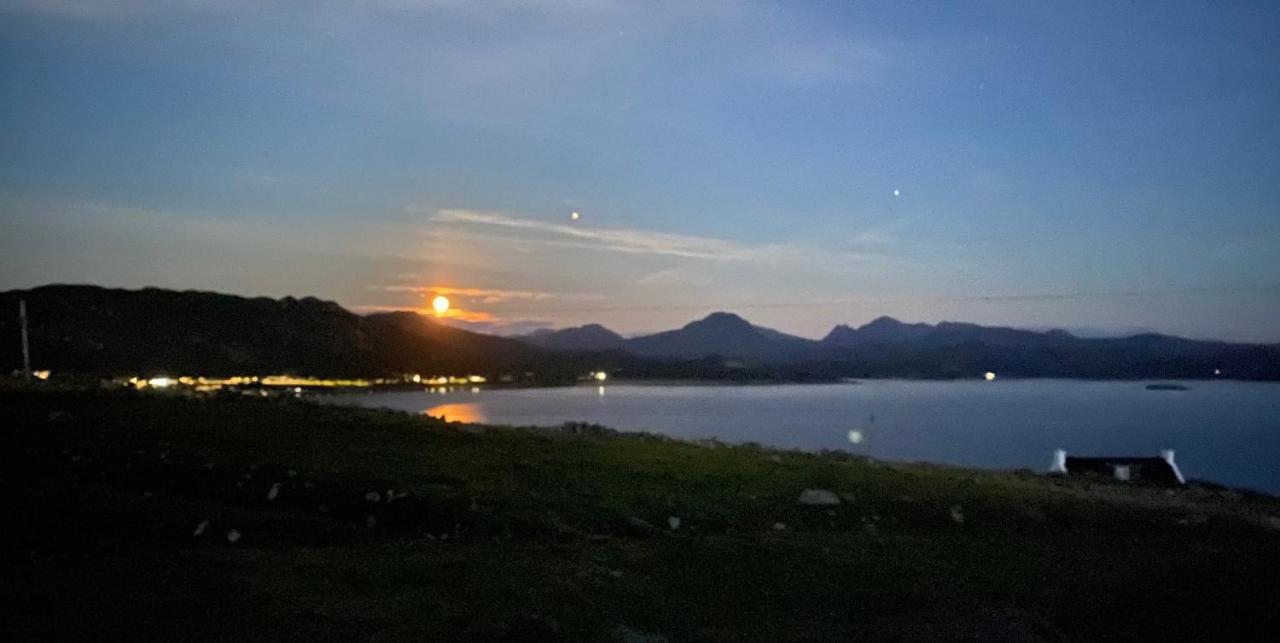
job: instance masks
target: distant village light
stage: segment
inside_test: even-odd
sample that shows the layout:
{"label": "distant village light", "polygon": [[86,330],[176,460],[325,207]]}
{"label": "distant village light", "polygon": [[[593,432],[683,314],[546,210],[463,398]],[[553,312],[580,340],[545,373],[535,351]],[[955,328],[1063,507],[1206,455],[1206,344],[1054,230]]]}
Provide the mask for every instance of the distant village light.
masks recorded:
{"label": "distant village light", "polygon": [[600,371],[595,374],[595,380],[602,382],[608,380],[608,374],[604,371]]}
{"label": "distant village light", "polygon": [[992,381],[996,379],[996,374],[993,372],[986,372],[984,376],[985,380],[988,381]]}

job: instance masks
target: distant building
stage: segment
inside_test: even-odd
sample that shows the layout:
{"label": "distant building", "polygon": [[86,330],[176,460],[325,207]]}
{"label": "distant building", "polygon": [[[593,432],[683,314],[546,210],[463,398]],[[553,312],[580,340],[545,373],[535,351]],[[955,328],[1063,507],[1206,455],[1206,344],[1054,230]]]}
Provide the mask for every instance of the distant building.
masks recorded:
{"label": "distant building", "polygon": [[1068,456],[1065,450],[1059,449],[1055,451],[1053,464],[1049,470],[1053,473],[1071,475],[1100,476],[1124,482],[1162,486],[1176,486],[1185,484],[1185,480],[1175,461],[1173,450],[1162,450],[1160,457],[1084,457]]}

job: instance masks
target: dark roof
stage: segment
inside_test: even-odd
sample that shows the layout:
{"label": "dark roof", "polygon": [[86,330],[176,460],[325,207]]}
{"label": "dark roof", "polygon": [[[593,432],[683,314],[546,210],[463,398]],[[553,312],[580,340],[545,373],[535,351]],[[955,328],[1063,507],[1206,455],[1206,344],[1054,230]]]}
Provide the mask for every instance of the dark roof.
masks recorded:
{"label": "dark roof", "polygon": [[1069,474],[1098,475],[1114,479],[1116,466],[1129,466],[1129,481],[1165,486],[1176,486],[1180,484],[1179,475],[1167,460],[1157,457],[1077,457],[1067,456],[1066,461],[1066,469]]}

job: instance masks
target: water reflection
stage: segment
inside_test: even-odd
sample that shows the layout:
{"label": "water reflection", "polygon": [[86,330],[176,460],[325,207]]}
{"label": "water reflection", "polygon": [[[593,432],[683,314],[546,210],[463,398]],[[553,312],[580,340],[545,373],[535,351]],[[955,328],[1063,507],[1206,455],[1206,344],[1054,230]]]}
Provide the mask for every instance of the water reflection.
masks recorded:
{"label": "water reflection", "polygon": [[790,449],[839,449],[889,460],[942,462],[967,466],[1045,470],[1055,448],[1082,453],[1157,453],[1163,448],[1177,449],[1180,468],[1188,475],[1280,494],[1280,471],[1274,454],[1280,453],[1280,384],[1209,380],[1187,383],[1188,390],[1175,396],[1151,394],[1142,382],[997,379],[990,383],[978,377],[970,381],[866,381],[857,385],[717,386],[632,386],[609,383],[602,398],[596,381],[582,387],[484,390],[478,395],[457,389],[447,397],[415,390],[325,397],[334,403],[393,408],[485,424],[558,426],[567,421],[595,423],[622,430],[651,431],[690,439],[716,438],[730,442],[753,442]]}
{"label": "water reflection", "polygon": [[443,419],[450,422],[482,423],[487,420],[477,404],[459,403],[457,404],[445,404],[426,409],[422,413],[429,416]]}

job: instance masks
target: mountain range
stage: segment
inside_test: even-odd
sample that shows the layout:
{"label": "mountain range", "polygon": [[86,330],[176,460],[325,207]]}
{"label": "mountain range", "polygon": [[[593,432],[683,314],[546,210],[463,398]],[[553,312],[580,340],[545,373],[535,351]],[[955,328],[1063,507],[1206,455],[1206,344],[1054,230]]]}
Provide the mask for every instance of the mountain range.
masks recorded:
{"label": "mountain range", "polygon": [[1082,338],[1062,330],[1037,331],[954,322],[936,324],[904,323],[890,317],[878,318],[860,327],[836,326],[821,340],[806,339],[757,326],[734,314],[718,312],[679,329],[628,339],[597,325],[543,333],[522,339],[553,350],[619,350],[645,358],[692,360],[717,357],[749,364],[787,366],[818,378],[877,377],[917,377],[936,378],[971,377],[991,371],[1019,377],[1133,378],[1187,378],[1228,377],[1244,379],[1280,379],[1280,345],[1200,341],[1152,333],[1116,338]]}
{"label": "mountain range", "polygon": [[58,371],[92,374],[237,374],[290,373],[321,376],[375,376],[400,373],[505,375],[529,383],[566,383],[597,369],[636,379],[701,379],[813,381],[879,377],[956,378],[980,377],[986,370],[1013,377],[1280,379],[1280,346],[1199,341],[1149,333],[1120,338],[1081,338],[1057,329],[1044,332],[949,322],[930,325],[882,317],[860,327],[838,326],[819,341],[757,326],[732,313],[718,312],[674,330],[628,338],[596,324],[511,338],[494,336],[449,327],[412,312],[357,315],[332,302],[309,298],[250,298],[216,293],[156,289],[124,290],[87,286],[52,285],[0,294],[0,368],[7,372],[22,366],[16,301],[27,300],[34,366]]}

